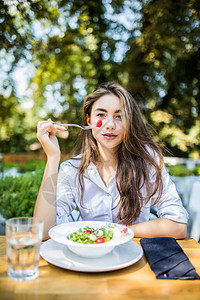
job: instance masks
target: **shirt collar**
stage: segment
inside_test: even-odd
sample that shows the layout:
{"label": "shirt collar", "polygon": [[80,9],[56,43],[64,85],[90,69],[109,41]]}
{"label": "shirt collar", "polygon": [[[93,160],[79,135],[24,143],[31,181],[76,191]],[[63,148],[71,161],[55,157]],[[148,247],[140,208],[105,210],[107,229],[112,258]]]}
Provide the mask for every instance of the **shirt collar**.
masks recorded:
{"label": "shirt collar", "polygon": [[91,181],[97,185],[102,189],[108,193],[109,192],[108,188],[112,181],[113,181],[116,174],[116,170],[114,173],[108,184],[108,186],[105,185],[97,169],[97,168],[93,162],[91,162],[84,174],[84,176],[88,177]]}

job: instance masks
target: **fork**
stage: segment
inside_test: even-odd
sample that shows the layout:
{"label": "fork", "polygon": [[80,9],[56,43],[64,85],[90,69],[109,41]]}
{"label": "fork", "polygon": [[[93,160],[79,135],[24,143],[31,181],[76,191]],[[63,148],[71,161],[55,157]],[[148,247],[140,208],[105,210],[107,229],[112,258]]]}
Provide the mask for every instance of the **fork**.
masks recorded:
{"label": "fork", "polygon": [[72,126],[80,128],[84,130],[86,130],[96,127],[101,127],[102,123],[101,119],[100,121],[99,119],[96,124],[91,125],[87,126],[75,124],[64,124],[53,122],[51,123],[54,125],[65,126],[69,127],[67,126]]}

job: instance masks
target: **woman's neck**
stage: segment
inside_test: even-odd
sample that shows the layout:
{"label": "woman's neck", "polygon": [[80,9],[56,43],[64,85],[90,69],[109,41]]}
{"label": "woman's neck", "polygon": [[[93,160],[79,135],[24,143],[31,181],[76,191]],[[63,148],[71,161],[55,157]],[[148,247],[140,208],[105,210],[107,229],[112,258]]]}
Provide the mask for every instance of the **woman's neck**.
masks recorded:
{"label": "woman's neck", "polygon": [[104,182],[105,186],[107,186],[110,180],[115,172],[117,168],[117,161],[113,156],[109,159],[106,155],[106,157],[100,156],[98,162],[96,162],[96,167],[103,182]]}
{"label": "woman's neck", "polygon": [[100,166],[104,168],[107,169],[113,168],[111,169],[116,170],[117,166],[117,161],[116,152],[112,151],[109,150],[111,149],[99,149],[99,158],[97,163],[95,164],[98,165],[102,165]]}
{"label": "woman's neck", "polygon": [[118,165],[116,151],[115,149],[110,149],[101,147],[101,145],[98,145],[99,155],[98,161],[96,162],[96,166],[100,176],[105,185],[107,186],[107,185],[115,172],[117,169],[117,163]]}

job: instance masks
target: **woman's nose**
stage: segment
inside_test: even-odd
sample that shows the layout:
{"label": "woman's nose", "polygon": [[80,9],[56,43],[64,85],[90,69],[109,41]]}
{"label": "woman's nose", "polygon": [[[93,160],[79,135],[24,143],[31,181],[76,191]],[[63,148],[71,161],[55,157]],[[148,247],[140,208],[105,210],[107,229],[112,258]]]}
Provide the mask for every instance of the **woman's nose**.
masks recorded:
{"label": "woman's nose", "polygon": [[109,117],[106,121],[106,125],[105,123],[106,126],[104,127],[109,128],[115,128],[115,121],[113,117]]}

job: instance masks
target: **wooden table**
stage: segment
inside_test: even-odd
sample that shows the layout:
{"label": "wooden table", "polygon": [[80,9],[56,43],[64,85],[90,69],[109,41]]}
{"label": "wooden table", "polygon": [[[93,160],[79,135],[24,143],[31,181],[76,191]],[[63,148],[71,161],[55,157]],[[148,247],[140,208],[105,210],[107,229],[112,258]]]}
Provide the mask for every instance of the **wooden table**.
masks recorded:
{"label": "wooden table", "polygon": [[[40,263],[40,271],[39,278],[31,281],[23,282],[18,282],[10,280],[7,274],[6,241],[3,235],[0,239],[0,299],[4,300],[29,299],[33,299],[52,300],[56,299],[75,300],[101,300],[115,300],[150,299],[154,300],[159,299],[163,300],[167,299],[186,300],[184,299],[196,300],[200,299],[200,280],[157,280],[154,274],[151,270],[144,256],[135,264],[129,267],[115,271],[99,273],[82,273],[59,268],[48,263],[41,258]],[[195,266],[197,272],[200,274],[200,245],[193,239],[178,240],[178,242],[190,259],[191,263]],[[140,239],[132,239],[138,243]]]}

